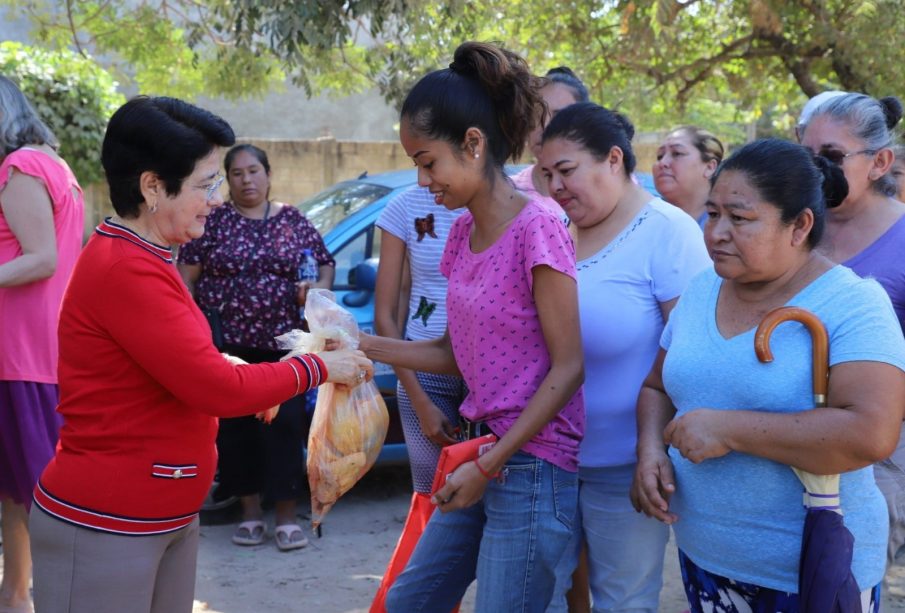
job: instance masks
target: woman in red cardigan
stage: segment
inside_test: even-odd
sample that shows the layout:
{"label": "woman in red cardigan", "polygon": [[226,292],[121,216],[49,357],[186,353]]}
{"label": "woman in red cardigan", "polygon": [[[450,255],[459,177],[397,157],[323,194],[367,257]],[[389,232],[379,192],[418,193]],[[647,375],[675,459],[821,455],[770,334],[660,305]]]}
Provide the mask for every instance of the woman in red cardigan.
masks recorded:
{"label": "woman in red cardigan", "polygon": [[198,537],[198,511],[211,483],[216,464],[217,418],[253,414],[265,417],[271,408],[328,380],[353,385],[372,375],[372,365],[360,351],[335,351],[272,363],[236,365],[214,348],[208,322],[197,307],[173,264],[172,248],[203,235],[206,218],[222,201],[218,189],[223,180],[218,171],[222,148],[234,143],[233,131],[223,119],[190,104],[170,98],[135,97],[111,117],[101,154],[116,215],[99,225],[77,263],[61,307],[59,373],[63,426],[57,452],[37,483],[30,520],[36,608],[44,613],[117,612],[189,613],[192,609]]}

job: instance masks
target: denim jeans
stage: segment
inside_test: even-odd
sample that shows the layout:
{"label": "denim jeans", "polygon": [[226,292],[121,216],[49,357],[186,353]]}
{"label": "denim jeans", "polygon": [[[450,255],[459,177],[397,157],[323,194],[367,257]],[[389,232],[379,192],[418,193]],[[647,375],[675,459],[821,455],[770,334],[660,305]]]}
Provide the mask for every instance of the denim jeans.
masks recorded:
{"label": "denim jeans", "polygon": [[458,603],[473,580],[477,577],[476,613],[539,613],[545,610],[553,594],[556,567],[569,541],[577,511],[577,475],[520,451],[507,462],[499,479],[490,482],[481,501],[469,508],[446,513],[435,510],[405,569],[389,592],[386,602],[387,613],[407,613],[449,611]]}
{"label": "denim jeans", "polygon": [[573,536],[557,570],[557,583],[553,601],[547,611],[551,613],[567,612],[565,594],[571,586],[571,576],[577,564],[582,542],[587,542],[588,549],[590,585],[594,613],[610,612],[657,613],[662,582],[665,549],[669,535],[669,526],[635,511],[630,502],[629,493],[635,465],[598,468],[579,468],[579,516]]}

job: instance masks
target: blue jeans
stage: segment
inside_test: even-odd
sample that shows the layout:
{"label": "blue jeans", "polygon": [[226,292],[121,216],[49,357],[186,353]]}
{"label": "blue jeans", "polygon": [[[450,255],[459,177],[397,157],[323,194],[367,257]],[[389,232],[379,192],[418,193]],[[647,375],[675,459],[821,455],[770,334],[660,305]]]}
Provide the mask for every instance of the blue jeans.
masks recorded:
{"label": "blue jeans", "polygon": [[509,460],[501,473],[501,478],[490,482],[481,501],[469,508],[447,513],[434,512],[406,567],[389,592],[386,602],[387,613],[407,613],[449,611],[458,603],[473,580],[478,579],[476,613],[541,613],[552,598],[555,579],[555,569],[569,541],[577,511],[578,488],[576,475],[526,453],[518,452]]}
{"label": "blue jeans", "polygon": [[565,594],[571,586],[571,576],[577,564],[582,542],[587,542],[590,582],[594,613],[610,612],[657,613],[662,582],[665,549],[669,535],[668,526],[635,511],[630,502],[629,493],[635,465],[598,468],[579,468],[579,516],[574,534],[557,570],[557,583],[553,601],[547,613],[566,612]]}

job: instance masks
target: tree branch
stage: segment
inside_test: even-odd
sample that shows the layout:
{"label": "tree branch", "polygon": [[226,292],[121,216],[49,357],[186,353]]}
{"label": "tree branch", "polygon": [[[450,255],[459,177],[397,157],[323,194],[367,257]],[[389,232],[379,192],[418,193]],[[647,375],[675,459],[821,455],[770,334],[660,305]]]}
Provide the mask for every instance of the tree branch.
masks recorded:
{"label": "tree branch", "polygon": [[77,30],[74,19],[72,7],[72,0],[66,0],[66,8],[67,18],[72,35],[73,42],[79,54],[85,58],[88,58],[88,54],[84,51],[78,38]]}

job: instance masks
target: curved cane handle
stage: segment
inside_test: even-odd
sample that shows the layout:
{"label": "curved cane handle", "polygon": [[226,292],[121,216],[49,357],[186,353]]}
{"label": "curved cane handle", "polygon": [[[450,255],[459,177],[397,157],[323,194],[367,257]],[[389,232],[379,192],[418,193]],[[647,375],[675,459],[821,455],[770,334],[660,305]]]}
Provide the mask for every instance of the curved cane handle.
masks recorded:
{"label": "curved cane handle", "polygon": [[780,307],[768,313],[758,326],[755,336],[755,351],[759,361],[767,363],[772,361],[773,357],[769,344],[770,337],[774,329],[781,323],[788,321],[796,321],[802,324],[809,330],[812,341],[812,383],[815,405],[819,407],[826,406],[826,399],[828,383],[828,353],[829,347],[828,334],[824,325],[818,317],[809,311],[796,307]]}

